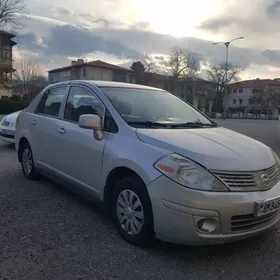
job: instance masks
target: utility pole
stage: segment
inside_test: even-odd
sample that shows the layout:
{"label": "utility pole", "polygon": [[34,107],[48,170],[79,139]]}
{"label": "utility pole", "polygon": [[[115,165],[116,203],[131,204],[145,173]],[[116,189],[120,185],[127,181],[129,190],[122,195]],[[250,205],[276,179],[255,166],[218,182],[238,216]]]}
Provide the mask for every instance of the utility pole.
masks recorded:
{"label": "utility pole", "polygon": [[226,59],[225,72],[224,89],[224,111],[223,116],[225,120],[226,118],[226,116],[228,104],[228,62],[229,46],[232,42],[236,40],[242,39],[245,37],[238,37],[231,40],[232,41],[222,42],[216,42],[211,45],[224,44],[226,47]]}

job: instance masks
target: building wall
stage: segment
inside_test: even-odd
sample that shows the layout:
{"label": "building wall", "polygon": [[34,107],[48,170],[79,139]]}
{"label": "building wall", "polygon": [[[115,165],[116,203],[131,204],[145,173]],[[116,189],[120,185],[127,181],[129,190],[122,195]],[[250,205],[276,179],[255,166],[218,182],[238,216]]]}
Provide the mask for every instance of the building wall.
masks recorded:
{"label": "building wall", "polygon": [[253,89],[251,88],[245,88],[241,89],[234,89],[236,90],[231,89],[229,94],[228,97],[228,107],[235,108],[252,106],[249,102],[250,99],[253,95]]}
{"label": "building wall", "polygon": [[155,79],[150,79],[147,84],[149,86],[157,88],[164,89],[164,85],[165,85],[164,81]]}
{"label": "building wall", "polygon": [[[80,77],[82,77],[82,79],[95,80],[99,80],[112,81],[113,79],[113,70],[104,68],[92,67],[93,66],[88,66],[80,69]],[[83,75],[86,74],[86,76]]]}
{"label": "building wall", "polygon": [[70,70],[65,70],[56,72],[52,72],[48,74],[48,81],[50,82],[54,82],[70,80],[71,78],[71,70],[69,69]]}
{"label": "building wall", "polygon": [[0,85],[0,98],[3,98],[12,97],[12,88],[7,88]]}

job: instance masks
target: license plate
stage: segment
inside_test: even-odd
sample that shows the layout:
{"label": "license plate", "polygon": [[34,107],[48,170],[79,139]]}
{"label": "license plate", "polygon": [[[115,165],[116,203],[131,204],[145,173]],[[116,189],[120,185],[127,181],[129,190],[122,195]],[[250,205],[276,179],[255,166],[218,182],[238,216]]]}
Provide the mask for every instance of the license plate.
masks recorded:
{"label": "license plate", "polygon": [[280,197],[278,197],[276,198],[261,202],[257,202],[256,205],[256,216],[262,216],[276,211],[280,209]]}
{"label": "license plate", "polygon": [[14,135],[14,131],[10,130],[7,130],[3,129],[2,132],[3,134],[10,135]]}

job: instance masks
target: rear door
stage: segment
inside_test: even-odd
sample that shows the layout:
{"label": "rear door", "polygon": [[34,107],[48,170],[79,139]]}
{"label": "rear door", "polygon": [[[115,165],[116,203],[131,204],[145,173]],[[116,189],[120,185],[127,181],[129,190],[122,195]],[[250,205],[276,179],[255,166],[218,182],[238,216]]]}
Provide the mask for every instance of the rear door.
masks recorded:
{"label": "rear door", "polygon": [[62,104],[64,104],[67,94],[68,86],[63,84],[63,86],[53,87],[46,91],[36,109],[35,114],[30,115],[30,127],[32,138],[32,149],[37,166],[50,167],[53,165],[54,151],[54,146],[57,145],[58,137],[57,128],[61,122],[60,113],[63,107]]}

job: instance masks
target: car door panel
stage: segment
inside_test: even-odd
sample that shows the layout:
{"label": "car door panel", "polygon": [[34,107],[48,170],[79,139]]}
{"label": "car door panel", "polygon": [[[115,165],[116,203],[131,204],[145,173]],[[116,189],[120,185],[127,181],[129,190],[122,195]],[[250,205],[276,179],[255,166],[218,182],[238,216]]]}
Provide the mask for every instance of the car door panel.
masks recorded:
{"label": "car door panel", "polygon": [[100,185],[102,170],[102,160],[104,148],[107,137],[107,132],[104,133],[104,138],[100,141],[94,139],[93,131],[89,129],[80,128],[77,124],[64,121],[63,125],[64,133],[62,134],[57,132],[58,137],[63,144],[60,148],[55,150],[54,157],[54,166],[66,177],[74,182],[76,180],[83,185],[83,183],[86,187],[94,189],[97,193],[99,192],[98,187]]}
{"label": "car door panel", "polygon": [[103,152],[108,133],[104,131],[104,138],[100,141],[94,139],[94,134],[92,129],[79,128],[78,121],[80,114],[93,114],[95,113],[101,115],[105,113],[105,108],[103,105],[93,92],[81,86],[72,86],[69,92],[67,101],[65,105],[65,118],[61,125],[56,127],[56,132],[59,139],[59,144],[54,147],[54,166],[64,178],[73,182],[74,183],[79,183],[81,187],[91,188],[97,195],[100,193],[100,186],[102,170],[102,162]]}
{"label": "car door panel", "polygon": [[32,138],[32,149],[35,156],[34,157],[38,166],[43,165],[47,165],[51,166],[53,163],[53,148],[56,144],[57,138],[57,133],[55,129],[61,121],[59,118],[59,115],[62,107],[63,101],[66,97],[67,93],[67,86],[60,86],[51,88],[45,93],[37,108],[35,112],[29,116],[28,120],[30,127]]}

